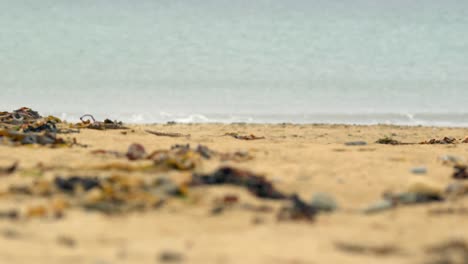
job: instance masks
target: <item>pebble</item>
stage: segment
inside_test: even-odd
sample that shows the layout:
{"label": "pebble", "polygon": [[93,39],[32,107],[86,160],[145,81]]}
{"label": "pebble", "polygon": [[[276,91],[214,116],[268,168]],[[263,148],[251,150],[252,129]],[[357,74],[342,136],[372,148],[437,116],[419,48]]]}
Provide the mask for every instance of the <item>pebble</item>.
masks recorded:
{"label": "pebble", "polygon": [[411,173],[416,174],[426,174],[427,172],[427,168],[425,167],[415,167],[411,169]]}
{"label": "pebble", "polygon": [[468,193],[468,184],[466,183],[456,182],[448,185],[445,190],[445,193],[452,196],[457,196],[464,195]]}
{"label": "pebble", "polygon": [[394,207],[394,203],[391,200],[385,199],[372,204],[363,210],[364,213],[367,214],[377,213],[383,211],[388,210]]}
{"label": "pebble", "polygon": [[71,248],[76,246],[76,240],[73,239],[73,238],[66,236],[61,236],[57,237],[57,243],[67,247]]}
{"label": "pebble", "polygon": [[363,141],[353,141],[349,142],[346,142],[345,145],[348,146],[362,146],[367,145],[367,142]]}
{"label": "pebble", "polygon": [[336,202],[333,197],[327,194],[323,193],[317,193],[313,195],[311,202],[311,206],[316,208],[321,211],[330,212],[335,211],[338,207]]}
{"label": "pebble", "polygon": [[146,155],[146,151],[144,147],[140,144],[137,144],[135,143],[129,146],[129,147],[126,155],[129,160],[136,160],[143,159]]}
{"label": "pebble", "polygon": [[159,261],[162,262],[173,262],[171,263],[181,262],[184,260],[184,256],[181,253],[173,251],[164,251],[159,254]]}

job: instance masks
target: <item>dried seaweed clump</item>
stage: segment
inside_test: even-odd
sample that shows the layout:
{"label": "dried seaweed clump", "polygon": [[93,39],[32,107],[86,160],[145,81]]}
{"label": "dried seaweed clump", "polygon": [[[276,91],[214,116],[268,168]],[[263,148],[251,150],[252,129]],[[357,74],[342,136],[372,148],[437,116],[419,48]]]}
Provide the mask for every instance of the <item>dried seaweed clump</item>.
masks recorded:
{"label": "dried seaweed clump", "polygon": [[376,141],[377,144],[382,144],[395,145],[399,145],[403,144],[401,142],[390,137],[386,136],[386,137],[381,138]]}
{"label": "dried seaweed clump", "polygon": [[9,130],[3,129],[5,130],[0,130],[0,139],[4,144],[15,145],[30,145],[34,144],[39,145],[46,145],[54,147],[65,146],[74,144],[74,142],[67,142],[63,139],[59,137],[54,133],[50,132],[38,133],[30,132],[26,133],[13,130]]}
{"label": "dried seaweed clump", "polygon": [[265,139],[265,137],[259,137],[252,134],[248,135],[241,135],[238,133],[227,133],[224,135],[230,136],[237,139],[244,140],[254,140]]}
{"label": "dried seaweed clump", "polygon": [[432,139],[425,141],[424,141],[419,144],[455,144],[457,140],[455,139],[457,138],[449,137],[445,137],[441,139]]}
{"label": "dried seaweed clump", "polygon": [[168,179],[164,178],[158,178],[154,181],[148,182],[140,178],[117,175],[105,178],[76,176],[68,177],[57,177],[52,181],[37,181],[31,185],[27,186],[12,186],[7,194],[14,195],[23,195],[35,197],[50,197],[53,205],[48,207],[42,206],[40,212],[33,213],[39,208],[29,208],[24,215],[30,217],[35,216],[46,217],[52,215],[57,215],[58,209],[54,207],[53,202],[60,198],[63,201],[60,203],[67,206],[61,206],[59,215],[63,215],[65,209],[74,207],[83,208],[87,210],[101,212],[107,214],[116,214],[127,213],[135,211],[143,211],[160,207],[166,198],[173,196],[181,196],[186,194],[186,188],[182,185],[177,185]]}
{"label": "dried seaweed clump", "polygon": [[314,219],[315,215],[319,213],[320,209],[303,201],[296,194],[290,195],[285,194],[276,189],[272,183],[262,176],[256,175],[249,171],[228,167],[223,167],[210,174],[199,175],[195,173],[192,177],[191,186],[210,185],[220,185],[224,184],[233,185],[246,188],[251,193],[257,197],[264,199],[283,200],[288,202],[288,205],[282,207],[277,216],[278,220],[282,221],[287,220],[306,220],[310,221]]}
{"label": "dried seaweed clump", "polygon": [[91,115],[87,114],[80,117],[81,123],[79,123],[72,125],[72,128],[84,128],[100,130],[115,129],[128,129],[128,128],[124,126],[122,122],[118,121],[113,121],[109,119],[105,119],[104,121],[96,121],[96,119]]}

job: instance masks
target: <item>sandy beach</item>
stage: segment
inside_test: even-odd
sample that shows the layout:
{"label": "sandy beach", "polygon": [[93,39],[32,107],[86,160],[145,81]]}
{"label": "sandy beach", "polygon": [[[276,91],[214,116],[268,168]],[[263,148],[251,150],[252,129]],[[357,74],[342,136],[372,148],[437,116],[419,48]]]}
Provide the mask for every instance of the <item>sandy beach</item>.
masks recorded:
{"label": "sandy beach", "polygon": [[[468,237],[468,227],[465,220],[468,213],[468,197],[446,198],[443,193],[444,201],[399,205],[384,211],[366,214],[362,210],[381,199],[383,194],[404,192],[412,181],[428,182],[443,191],[450,183],[464,181],[452,179],[453,165],[447,163],[447,157],[457,158],[463,163],[468,151],[468,145],[460,142],[468,133],[467,129],[457,128],[410,127],[380,125],[372,126],[265,124],[174,124],[170,125],[131,125],[128,130],[103,130],[81,129],[79,133],[58,135],[66,139],[75,138],[80,145],[56,148],[32,145],[0,145],[0,168],[6,168],[17,161],[20,166],[12,173],[4,173],[0,180],[2,195],[0,201],[0,263],[310,263],[467,263],[463,262],[434,262],[445,257],[453,260],[467,258],[467,251],[463,243]],[[310,202],[314,194],[321,193],[333,198],[338,208],[332,212],[319,212],[311,219],[278,219],[278,211],[289,201],[264,199],[255,196],[245,188],[231,185],[191,186],[184,193],[184,197],[169,197],[162,205],[155,209],[109,214],[72,205],[63,206],[57,215],[47,211],[58,197],[67,200],[67,194],[55,195],[11,194],[12,186],[32,186],[36,181],[53,182],[54,177],[120,177],[132,179],[150,179],[166,177],[179,184],[189,181],[193,173],[210,173],[223,166],[230,166],[264,176],[282,193],[297,193],[303,201]],[[248,153],[249,158],[238,160],[213,158],[200,161],[195,168],[186,170],[167,169],[159,171],[134,169],[149,161],[131,161],[113,154],[126,152],[132,143],[139,143],[149,152],[169,149],[176,144],[189,144],[192,148],[200,144],[220,153]],[[375,144],[376,139],[390,137],[404,143],[418,143],[432,138],[455,137],[459,144],[425,144],[391,145]],[[226,135],[229,132],[266,138],[256,140],[242,140]],[[187,135],[182,137],[155,136],[146,130]],[[215,208],[223,198],[230,203],[220,208]],[[368,144],[348,145],[344,143],[362,141]],[[4,216],[8,210],[17,212],[16,216]],[[46,208],[46,212],[33,212],[35,207]],[[103,164],[115,164],[103,170]]]}

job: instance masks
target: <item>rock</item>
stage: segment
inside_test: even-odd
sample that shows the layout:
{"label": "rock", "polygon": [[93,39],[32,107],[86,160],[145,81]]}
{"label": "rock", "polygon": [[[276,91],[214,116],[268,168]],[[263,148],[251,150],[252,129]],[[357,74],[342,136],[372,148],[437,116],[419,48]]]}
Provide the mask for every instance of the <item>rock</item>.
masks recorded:
{"label": "rock", "polygon": [[345,145],[348,146],[362,146],[367,145],[367,142],[363,141],[354,141],[350,142],[346,142]]}
{"label": "rock", "polygon": [[444,163],[442,164],[449,165],[460,164],[461,160],[460,158],[455,156],[449,155],[445,155],[438,158]]}
{"label": "rock", "polygon": [[468,184],[464,182],[456,182],[448,185],[445,190],[445,193],[453,197],[454,196],[459,196],[464,195],[468,193]]}
{"label": "rock", "polygon": [[426,178],[418,177],[414,177],[408,185],[406,189],[406,192],[424,195],[433,196],[442,196],[442,195],[444,191],[444,187],[441,185]]}
{"label": "rock", "polygon": [[443,199],[439,196],[414,193],[402,193],[397,195],[393,196],[393,199],[400,204],[411,204],[424,203],[437,201],[441,201]]}
{"label": "rock", "polygon": [[320,211],[330,212],[335,211],[338,207],[336,202],[333,197],[327,194],[323,193],[315,193],[311,201],[311,206],[316,208]]}
{"label": "rock", "polygon": [[58,237],[57,238],[57,243],[66,247],[67,247],[71,248],[76,246],[76,240],[68,236],[60,236]]}
{"label": "rock", "polygon": [[381,212],[387,210],[392,209],[395,205],[392,200],[385,199],[372,204],[363,210],[363,213],[367,214],[371,214]]}
{"label": "rock", "polygon": [[164,251],[160,253],[158,258],[160,262],[169,262],[174,263],[181,262],[185,259],[184,258],[183,254],[178,252],[172,251]]}
{"label": "rock", "polygon": [[126,155],[129,160],[137,160],[145,158],[146,154],[147,156],[145,148],[140,144],[137,144],[135,143],[129,146],[129,147]]}
{"label": "rock", "polygon": [[426,174],[427,172],[427,168],[425,167],[415,167],[411,169],[411,173],[416,174]]}
{"label": "rock", "polygon": [[453,178],[455,179],[464,180],[468,179],[468,174],[467,169],[468,167],[465,165],[455,165],[454,168],[455,172],[453,174]]}

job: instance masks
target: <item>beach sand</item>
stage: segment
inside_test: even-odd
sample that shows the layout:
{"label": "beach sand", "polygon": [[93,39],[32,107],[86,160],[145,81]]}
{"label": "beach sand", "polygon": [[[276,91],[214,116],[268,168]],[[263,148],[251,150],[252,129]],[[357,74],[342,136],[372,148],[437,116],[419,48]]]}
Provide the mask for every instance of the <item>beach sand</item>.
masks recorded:
{"label": "beach sand", "polygon": [[[339,208],[336,212],[318,214],[313,221],[299,220],[277,221],[276,212],[286,203],[256,198],[243,188],[232,186],[205,186],[189,188],[188,198],[172,198],[159,209],[111,216],[74,207],[67,209],[61,219],[35,217],[13,220],[0,218],[0,263],[174,263],[178,262],[189,263],[428,263],[442,255],[432,255],[427,251],[432,247],[452,241],[468,240],[468,196],[449,201],[402,206],[374,214],[363,214],[362,209],[379,200],[384,192],[402,192],[415,177],[445,186],[454,181],[452,166],[443,163],[439,157],[449,155],[465,159],[468,154],[468,144],[426,145],[383,145],[374,143],[377,139],[389,136],[406,143],[417,143],[433,138],[453,137],[461,139],[468,135],[468,129],[458,128],[410,127],[379,125],[375,126],[264,124],[177,124],[173,125],[133,125],[125,134],[120,130],[101,130],[82,129],[79,134],[59,135],[65,138],[74,138],[86,147],[75,146],[59,148],[0,145],[0,168],[19,160],[19,169],[11,175],[5,175],[0,178],[1,191],[6,192],[10,186],[29,183],[37,179],[52,179],[57,176],[106,176],[117,174],[129,177],[152,177],[166,175],[178,183],[190,178],[192,172],[171,171],[158,173],[114,171],[94,171],[82,168],[113,162],[136,164],[125,159],[90,153],[100,149],[125,152],[131,143],[141,143],[148,152],[160,149],[168,149],[175,144],[204,145],[219,152],[247,151],[253,156],[252,160],[240,162],[215,160],[203,161],[197,171],[210,172],[223,165],[229,165],[264,175],[284,193],[296,193],[308,202],[314,193],[325,193],[335,198]],[[51,198],[34,198],[2,194],[0,201],[0,210],[15,209],[25,210],[30,206],[48,204]],[[217,214],[212,213],[214,201],[227,194],[238,196],[239,204],[268,205],[274,210],[265,212],[234,205]],[[232,132],[262,136],[266,139],[246,141],[224,135]],[[175,138],[147,134],[147,130],[187,134],[191,136]],[[426,167],[427,173],[418,176],[410,171],[415,167]],[[49,167],[42,176],[34,175],[39,163],[41,167]],[[349,141],[366,141],[368,145],[346,146]],[[430,213],[438,210],[453,213],[439,214]]]}

